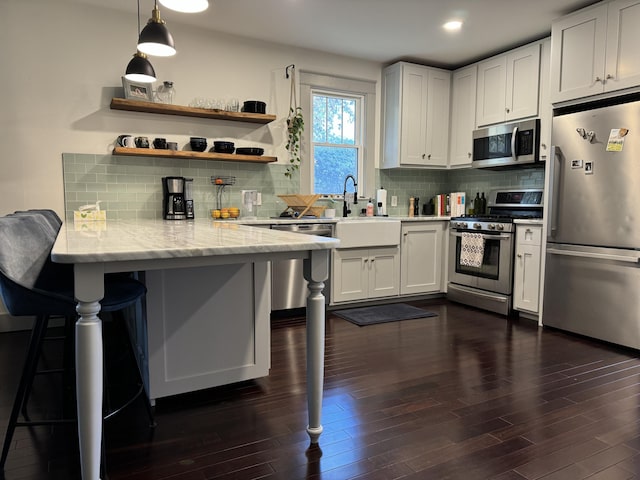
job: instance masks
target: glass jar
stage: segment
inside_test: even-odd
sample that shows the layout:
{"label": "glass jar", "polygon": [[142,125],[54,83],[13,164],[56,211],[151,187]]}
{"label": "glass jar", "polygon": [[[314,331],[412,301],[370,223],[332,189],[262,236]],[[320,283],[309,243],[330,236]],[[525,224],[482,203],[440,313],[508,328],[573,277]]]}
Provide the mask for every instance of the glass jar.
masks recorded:
{"label": "glass jar", "polygon": [[172,81],[164,81],[162,85],[157,88],[156,95],[157,101],[160,103],[169,104],[173,104],[175,94],[175,90]]}

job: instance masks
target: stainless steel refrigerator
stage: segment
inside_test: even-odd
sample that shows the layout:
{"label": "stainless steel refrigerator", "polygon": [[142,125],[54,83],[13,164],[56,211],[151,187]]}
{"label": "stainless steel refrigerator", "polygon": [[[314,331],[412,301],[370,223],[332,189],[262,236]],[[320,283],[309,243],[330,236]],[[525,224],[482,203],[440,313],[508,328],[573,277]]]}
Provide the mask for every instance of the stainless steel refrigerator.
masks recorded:
{"label": "stainless steel refrigerator", "polygon": [[625,98],[626,103],[591,104],[589,109],[578,111],[579,106],[556,111],[553,119],[552,136],[554,152],[550,166],[550,200],[547,205],[548,230],[542,322],[546,325],[633,348],[640,348],[640,96]]}

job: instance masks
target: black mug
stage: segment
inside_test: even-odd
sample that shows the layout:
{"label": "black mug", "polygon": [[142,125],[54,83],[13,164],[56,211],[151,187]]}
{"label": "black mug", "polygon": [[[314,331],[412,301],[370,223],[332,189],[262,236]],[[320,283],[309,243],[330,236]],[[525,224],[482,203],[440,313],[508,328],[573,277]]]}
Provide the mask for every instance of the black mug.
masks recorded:
{"label": "black mug", "polygon": [[135,137],[135,144],[137,148],[149,148],[149,142],[147,137]]}
{"label": "black mug", "polygon": [[159,149],[166,149],[168,148],[166,139],[164,138],[155,138],[153,142],[154,148]]}

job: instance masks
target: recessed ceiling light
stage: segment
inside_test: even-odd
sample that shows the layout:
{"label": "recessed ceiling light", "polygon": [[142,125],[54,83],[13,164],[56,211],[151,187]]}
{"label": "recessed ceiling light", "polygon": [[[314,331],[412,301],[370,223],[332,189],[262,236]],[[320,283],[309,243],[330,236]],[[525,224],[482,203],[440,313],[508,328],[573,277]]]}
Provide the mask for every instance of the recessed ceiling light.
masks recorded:
{"label": "recessed ceiling light", "polygon": [[452,20],[454,21],[449,21],[444,24],[443,28],[448,31],[457,31],[461,29],[462,23],[463,22],[456,20]]}

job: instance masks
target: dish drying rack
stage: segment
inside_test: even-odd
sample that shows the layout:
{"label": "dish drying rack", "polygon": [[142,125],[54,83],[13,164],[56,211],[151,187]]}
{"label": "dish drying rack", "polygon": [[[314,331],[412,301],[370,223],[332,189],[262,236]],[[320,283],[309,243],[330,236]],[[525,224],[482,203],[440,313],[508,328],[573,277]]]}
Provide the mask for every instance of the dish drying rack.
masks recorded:
{"label": "dish drying rack", "polygon": [[290,210],[297,214],[296,217],[302,217],[305,215],[311,215],[319,218],[327,206],[313,206],[314,204],[321,196],[320,194],[311,195],[297,194],[278,195],[278,197],[284,201],[288,206],[285,211]]}
{"label": "dish drying rack", "polygon": [[236,176],[211,176],[211,182],[216,188],[216,209],[222,209],[222,197],[225,187],[236,183]]}

